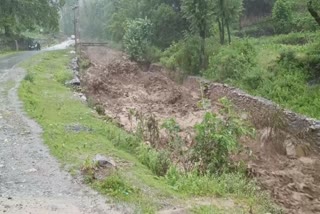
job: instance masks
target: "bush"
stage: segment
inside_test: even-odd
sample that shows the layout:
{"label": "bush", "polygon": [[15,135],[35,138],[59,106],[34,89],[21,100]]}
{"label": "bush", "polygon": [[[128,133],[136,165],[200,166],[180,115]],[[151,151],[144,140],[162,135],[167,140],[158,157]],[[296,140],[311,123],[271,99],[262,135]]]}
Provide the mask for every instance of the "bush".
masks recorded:
{"label": "bush", "polygon": [[293,28],[294,30],[299,32],[304,31],[302,32],[316,31],[319,27],[319,25],[315,22],[313,17],[308,13],[306,14],[299,14],[293,18]]}
{"label": "bush", "polygon": [[34,81],[34,74],[29,72],[28,72],[24,78],[25,81],[29,81],[31,83],[35,82]]}
{"label": "bush", "polygon": [[171,165],[170,157],[169,156],[168,152],[164,150],[157,151],[154,149],[150,147],[143,145],[142,145],[138,147],[138,157],[141,163],[147,166],[152,172],[158,176],[162,176],[166,175],[167,172]]}
{"label": "bush", "polygon": [[306,55],[305,61],[302,62],[305,66],[308,71],[309,77],[312,79],[316,79],[320,78],[320,42],[316,42],[312,47],[311,46],[307,52],[307,57]]}
{"label": "bush", "polygon": [[163,65],[170,69],[175,70],[178,68],[182,69],[182,70],[188,74],[199,74],[200,72],[200,57],[199,59],[200,53],[200,42],[199,38],[195,37],[191,37],[174,44],[173,44],[164,52],[163,56],[160,61]]}
{"label": "bush", "polygon": [[274,5],[272,12],[272,17],[274,24],[275,29],[277,33],[288,33],[291,31],[292,27],[293,18],[292,17],[292,11],[290,6],[287,0],[277,0]]}
{"label": "bush", "polygon": [[222,119],[216,116],[215,114],[208,112],[205,115],[203,121],[195,126],[196,136],[195,138],[196,142],[192,152],[193,159],[199,166],[199,172],[204,173],[208,172],[211,174],[222,173],[227,171],[235,165],[230,161],[230,157],[231,153],[235,151],[238,146],[238,138],[243,135],[253,134],[252,130],[241,120],[240,120],[236,114],[232,109],[231,103],[225,99],[221,99],[220,101],[224,106],[222,114],[225,117]]}
{"label": "bush", "polygon": [[130,55],[131,59],[139,61],[145,61],[144,57],[146,56],[146,50],[150,43],[149,41],[151,36],[151,22],[147,19],[142,19],[138,18],[140,19],[130,20],[128,21],[126,26],[125,33],[123,40],[124,45],[125,49],[129,55]]}
{"label": "bush", "polygon": [[209,60],[209,68],[204,74],[207,78],[212,79],[219,81],[230,82],[230,80],[240,80],[243,76],[246,71],[251,69],[255,64],[255,58],[256,52],[254,46],[247,41],[241,42],[243,41],[235,41],[229,46],[222,47],[217,54],[212,55]]}
{"label": "bush", "polygon": [[148,46],[146,49],[144,57],[143,57],[146,62],[149,63],[155,63],[160,61],[160,58],[162,53],[160,49],[154,46]]}
{"label": "bush", "polygon": [[[201,41],[200,37],[195,36],[191,36],[182,40],[177,43],[173,43],[169,48],[164,51],[160,60],[161,64],[168,68],[172,70],[177,70],[181,69],[184,72],[189,75],[197,75],[201,73],[200,57],[199,57],[201,53],[200,46]],[[210,52],[213,50],[212,46],[214,45],[209,42],[214,39],[207,39],[206,52],[206,62]],[[217,48],[218,44],[214,47]]]}
{"label": "bush", "polygon": [[139,193],[139,190],[133,187],[124,181],[123,177],[122,179],[118,174],[113,174],[105,179],[105,180],[96,184],[98,188],[102,190],[103,192],[104,193],[114,197],[118,199],[124,199],[130,196],[131,195]]}

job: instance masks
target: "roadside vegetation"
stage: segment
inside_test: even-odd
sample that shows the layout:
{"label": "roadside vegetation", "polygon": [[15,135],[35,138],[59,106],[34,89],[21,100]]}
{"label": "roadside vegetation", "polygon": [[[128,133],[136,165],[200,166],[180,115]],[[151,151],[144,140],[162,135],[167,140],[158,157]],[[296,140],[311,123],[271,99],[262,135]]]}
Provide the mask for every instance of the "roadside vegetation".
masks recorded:
{"label": "roadside vegetation", "polygon": [[[191,75],[197,75],[238,87],[252,94],[264,97],[272,100],[284,107],[305,115],[320,119],[320,114],[317,108],[320,104],[319,91],[319,22],[320,5],[318,1],[312,0],[299,1],[295,0],[260,1],[256,0],[203,0],[199,1],[179,0],[154,0],[150,1],[140,0],[121,0],[116,2],[109,0],[101,0],[94,2],[83,0],[80,4],[80,14],[86,14],[80,21],[82,28],[82,36],[88,40],[110,41],[121,44],[123,49],[135,60],[145,63],[159,62],[182,76]],[[70,16],[70,8],[64,7],[62,23],[63,29],[70,34],[71,24],[66,17]],[[68,4],[74,4],[75,0],[67,0]]]}
{"label": "roadside vegetation", "polygon": [[[70,58],[67,51],[57,51],[41,54],[23,64],[28,72],[19,90],[19,96],[23,100],[26,112],[42,126],[44,131],[43,137],[52,154],[59,159],[63,167],[70,171],[74,176],[84,177],[84,181],[100,192],[112,197],[115,201],[129,203],[140,213],[153,213],[158,210],[164,210],[174,207],[186,208],[193,213],[235,213],[247,213],[251,210],[257,213],[282,213],[273,204],[266,193],[260,190],[256,184],[247,178],[242,164],[231,159],[231,155],[240,150],[242,146],[237,142],[240,136],[254,136],[254,129],[235,114],[229,101],[224,99],[220,101],[224,107],[221,113],[226,117],[223,119],[208,111],[202,122],[195,126],[197,145],[184,155],[189,159],[177,159],[178,155],[185,151],[180,149],[183,143],[177,134],[179,127],[173,118],[148,131],[141,121],[140,130],[133,134],[128,133],[119,127],[103,114],[99,115],[74,95],[72,90],[64,86],[65,81],[71,78],[71,71],[67,68]],[[160,150],[144,143],[145,137],[156,133],[154,129],[163,129],[170,137],[170,147]],[[109,171],[107,176],[98,179],[97,173],[101,173],[101,169],[93,159],[96,154],[101,154],[113,158],[117,164],[117,169]],[[224,201],[231,201],[232,206],[224,206]]]}
{"label": "roadside vegetation", "polygon": [[57,0],[53,1],[47,0],[35,0],[31,1],[19,0],[11,1],[5,0],[1,2],[0,9],[0,53],[3,51],[28,50],[28,45],[34,40],[41,41],[42,46],[51,45],[56,39],[54,35],[59,31],[59,11],[66,1],[62,0]]}

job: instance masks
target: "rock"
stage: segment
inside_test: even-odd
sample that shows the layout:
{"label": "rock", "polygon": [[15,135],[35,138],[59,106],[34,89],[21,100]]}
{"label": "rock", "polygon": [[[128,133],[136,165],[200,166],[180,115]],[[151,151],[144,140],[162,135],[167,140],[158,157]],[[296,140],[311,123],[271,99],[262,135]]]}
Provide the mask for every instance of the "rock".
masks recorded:
{"label": "rock", "polygon": [[37,169],[33,168],[30,169],[25,171],[26,173],[30,173],[37,172]]}
{"label": "rock", "polygon": [[97,166],[108,168],[116,168],[116,164],[114,160],[110,157],[103,156],[103,155],[98,154],[94,157],[93,161],[99,165]]}
{"label": "rock", "polygon": [[75,78],[69,81],[66,81],[65,85],[71,85],[80,86],[80,79],[77,77],[73,77]]}
{"label": "rock", "polygon": [[163,67],[164,66],[162,66],[159,64],[151,64],[149,70],[149,72],[161,72]]}
{"label": "rock", "polygon": [[83,94],[81,94],[80,97],[80,99],[86,102],[87,100],[86,96]]}
{"label": "rock", "polygon": [[293,140],[294,139],[288,138],[284,141],[284,145],[286,150],[286,155],[291,158],[295,158],[296,156],[296,151],[295,144]]}

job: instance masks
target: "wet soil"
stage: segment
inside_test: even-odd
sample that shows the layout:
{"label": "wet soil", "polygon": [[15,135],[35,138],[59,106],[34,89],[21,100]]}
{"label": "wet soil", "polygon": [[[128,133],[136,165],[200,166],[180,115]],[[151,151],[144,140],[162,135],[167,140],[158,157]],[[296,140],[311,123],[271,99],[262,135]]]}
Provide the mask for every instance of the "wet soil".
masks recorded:
{"label": "wet soil", "polygon": [[[153,114],[158,120],[162,121],[167,118],[175,118],[192,145],[194,141],[190,133],[194,125],[202,120],[205,111],[198,108],[198,103],[205,94],[201,92],[199,82],[189,79],[182,86],[170,79],[165,71],[158,66],[142,66],[129,60],[125,54],[105,47],[91,47],[86,50],[85,55],[91,62],[90,68],[82,75],[81,80],[90,101],[101,104],[104,108],[107,115],[117,120],[127,130],[134,130],[135,123],[130,119],[130,109],[147,114]],[[320,213],[320,158],[318,154],[305,154],[294,158],[288,155],[279,148],[279,144],[284,145],[283,139],[275,137],[265,139],[265,129],[257,130],[257,139],[245,139],[241,140],[247,151],[235,158],[245,161],[248,165],[248,172],[261,186],[271,194],[277,204],[284,208],[285,213],[296,214],[303,214]],[[212,111],[218,112],[220,105],[211,101]]]}

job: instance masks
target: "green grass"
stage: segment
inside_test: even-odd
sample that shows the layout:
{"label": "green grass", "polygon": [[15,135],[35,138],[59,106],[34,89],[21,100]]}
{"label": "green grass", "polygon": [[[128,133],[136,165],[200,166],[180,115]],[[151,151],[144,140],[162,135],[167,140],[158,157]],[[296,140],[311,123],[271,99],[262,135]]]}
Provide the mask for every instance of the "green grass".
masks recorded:
{"label": "green grass", "polygon": [[0,58],[13,55],[18,53],[22,51],[0,51]]}
{"label": "green grass", "polygon": [[[256,185],[242,176],[235,174],[231,174],[223,176],[199,176],[193,173],[185,175],[178,172],[173,169],[165,177],[157,176],[140,161],[150,158],[150,154],[156,154],[155,150],[141,149],[142,142],[137,137],[129,134],[108,120],[105,120],[105,116],[100,116],[74,96],[72,90],[62,85],[70,76],[71,72],[66,67],[70,60],[67,51],[56,51],[38,55],[21,65],[29,72],[19,88],[19,95],[23,102],[26,112],[41,125],[44,131],[43,136],[44,141],[50,149],[52,155],[58,158],[62,166],[74,175],[79,174],[79,170],[85,167],[89,171],[95,167],[91,160],[97,154],[107,155],[114,158],[118,164],[118,169],[104,180],[100,181],[94,180],[89,172],[85,176],[86,182],[101,193],[110,196],[117,202],[123,202],[131,204],[137,212],[146,213],[153,213],[164,208],[164,204],[173,206],[182,205],[193,207],[198,205],[193,201],[193,197],[227,197],[242,205],[244,211],[248,210],[251,205],[255,210],[263,212],[270,212],[274,209],[268,197],[260,192]],[[75,125],[85,127],[84,131],[72,132],[68,127]],[[225,213],[229,212],[223,207],[219,207]],[[153,162],[158,160],[149,159]]]}
{"label": "green grass", "polygon": [[[319,48],[318,39],[320,32],[291,33],[286,35],[280,35],[267,37],[242,39],[237,39],[229,46],[225,46],[219,49],[218,53],[211,56],[211,63],[205,75],[208,78],[229,84],[242,89],[253,95],[260,96],[273,101],[282,107],[313,118],[320,119],[320,113],[318,110],[320,103],[320,84],[308,85],[309,81],[319,78],[319,74],[313,74],[314,71],[308,67],[309,65],[320,64],[317,60],[318,52]],[[246,54],[240,47],[245,47],[249,50]],[[280,61],[281,56],[292,57]],[[245,56],[246,61],[244,61],[242,56]],[[310,50],[315,50],[313,54]]]}

